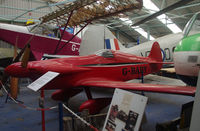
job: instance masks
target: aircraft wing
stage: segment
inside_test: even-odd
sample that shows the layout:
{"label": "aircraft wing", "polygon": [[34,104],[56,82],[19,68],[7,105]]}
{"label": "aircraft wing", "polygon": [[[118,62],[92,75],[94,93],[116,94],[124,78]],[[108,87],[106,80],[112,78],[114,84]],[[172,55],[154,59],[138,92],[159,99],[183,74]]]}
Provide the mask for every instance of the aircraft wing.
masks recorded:
{"label": "aircraft wing", "polygon": [[151,92],[163,93],[176,94],[185,95],[194,96],[195,94],[196,89],[197,88],[188,86],[166,85],[151,84],[135,83],[129,83],[118,81],[107,80],[99,79],[86,79],[81,81],[79,86],[95,87],[110,88],[118,88],[128,90],[140,91]]}

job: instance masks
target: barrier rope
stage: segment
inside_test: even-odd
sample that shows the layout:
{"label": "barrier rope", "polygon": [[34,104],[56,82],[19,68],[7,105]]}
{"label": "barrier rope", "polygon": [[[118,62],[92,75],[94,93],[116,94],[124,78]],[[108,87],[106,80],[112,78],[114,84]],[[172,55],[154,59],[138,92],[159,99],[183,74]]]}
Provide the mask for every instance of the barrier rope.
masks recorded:
{"label": "barrier rope", "polygon": [[[1,81],[0,82],[0,83],[2,87],[6,93],[11,99],[13,101],[20,106],[27,109],[31,110],[40,111],[44,111],[51,110],[57,108],[59,107],[57,106],[55,106],[47,108],[35,108],[27,106],[23,104],[22,104],[14,99],[6,89],[4,85],[3,85]],[[63,103],[63,107],[66,109],[72,114],[76,117],[81,121],[87,125],[88,126],[95,131],[99,131],[99,130],[85,120],[79,116],[70,109],[64,104]]]}
{"label": "barrier rope", "polygon": [[0,82],[0,83],[2,87],[11,100],[13,101],[20,106],[27,109],[31,110],[40,111],[44,111],[51,110],[57,108],[59,107],[57,106],[56,106],[45,108],[35,108],[27,106],[15,100],[6,89],[4,85],[3,85],[1,81]]}
{"label": "barrier rope", "polygon": [[79,116],[70,109],[64,104],[63,103],[63,107],[76,117],[82,122],[86,124],[88,126],[95,131],[99,131],[99,130],[85,120]]}

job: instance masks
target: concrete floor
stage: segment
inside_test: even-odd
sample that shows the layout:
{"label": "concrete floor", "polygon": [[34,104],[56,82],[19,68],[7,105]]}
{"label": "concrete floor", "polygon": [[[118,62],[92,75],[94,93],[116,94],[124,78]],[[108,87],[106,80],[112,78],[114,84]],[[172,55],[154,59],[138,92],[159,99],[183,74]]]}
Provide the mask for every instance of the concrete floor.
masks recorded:
{"label": "concrete floor", "polygon": [[[193,100],[193,97],[177,95],[162,94],[156,93],[144,93],[148,98],[148,103],[146,107],[145,113],[146,115],[147,121],[142,127],[142,131],[155,131],[155,127],[156,123],[165,122],[173,119],[179,116],[180,114],[182,104],[184,104]],[[0,97],[0,130],[11,131],[15,130],[16,131],[29,131],[42,130],[41,125],[41,111],[36,111],[25,109],[16,104],[10,100],[5,104],[6,95],[2,96],[4,97]],[[18,98],[19,100],[23,101],[25,105],[32,107],[38,107],[38,102],[39,92],[34,92],[24,87],[20,88],[20,94]],[[58,115],[58,109],[53,109],[45,112],[46,118],[46,131],[54,131],[59,130]],[[87,99],[85,93],[80,93],[69,101],[70,108],[77,112],[79,105]],[[112,96],[113,90],[94,88],[92,91],[93,97],[97,97]],[[58,103],[50,99],[50,95],[52,91],[45,91],[45,107],[49,107],[57,105]],[[166,84],[165,80],[161,77],[158,77],[162,79],[160,80],[157,79],[159,78],[150,76],[145,79],[145,82],[151,83],[153,80],[160,84],[160,82]],[[180,81],[166,78],[172,83],[181,85],[185,84]],[[102,111],[103,112],[107,112],[108,107]],[[67,115],[66,113],[63,115]]]}

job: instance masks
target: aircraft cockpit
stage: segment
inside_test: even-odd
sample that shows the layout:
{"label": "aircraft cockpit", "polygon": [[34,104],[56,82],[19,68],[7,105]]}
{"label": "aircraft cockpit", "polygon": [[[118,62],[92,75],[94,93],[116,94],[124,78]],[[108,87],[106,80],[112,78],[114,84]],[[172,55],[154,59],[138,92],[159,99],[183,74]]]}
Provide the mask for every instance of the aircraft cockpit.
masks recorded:
{"label": "aircraft cockpit", "polygon": [[44,35],[52,37],[60,38],[60,31],[58,27],[56,26],[55,26],[48,24],[43,24],[38,26],[38,24],[33,24],[35,25],[31,25],[27,26],[28,30],[33,33],[35,34]]}
{"label": "aircraft cockpit", "polygon": [[95,54],[99,56],[101,56],[105,58],[114,58],[114,55],[112,51],[108,49],[102,49],[104,50],[97,51]]}
{"label": "aircraft cockpit", "polygon": [[200,12],[199,12],[195,14],[190,20],[187,24],[185,28],[184,29],[183,34],[184,32],[184,37],[191,36],[192,35],[200,32]]}

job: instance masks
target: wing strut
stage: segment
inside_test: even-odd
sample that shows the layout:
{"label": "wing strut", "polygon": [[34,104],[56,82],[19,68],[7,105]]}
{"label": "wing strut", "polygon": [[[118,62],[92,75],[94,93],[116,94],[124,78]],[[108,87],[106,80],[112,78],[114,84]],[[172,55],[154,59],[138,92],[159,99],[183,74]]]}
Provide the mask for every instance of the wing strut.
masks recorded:
{"label": "wing strut", "polygon": [[72,36],[72,38],[65,43],[61,48],[57,49],[57,51],[55,51],[55,55],[56,54],[60,51],[72,40],[73,40],[73,38],[79,34],[87,25],[91,23],[91,21],[88,21],[76,34]]}
{"label": "wing strut", "polygon": [[[64,35],[64,33],[67,27],[73,13],[73,10],[71,11],[66,24],[63,31],[62,32],[61,36],[55,50],[54,54],[56,54],[61,41]],[[69,44],[69,41],[68,42]]]}

